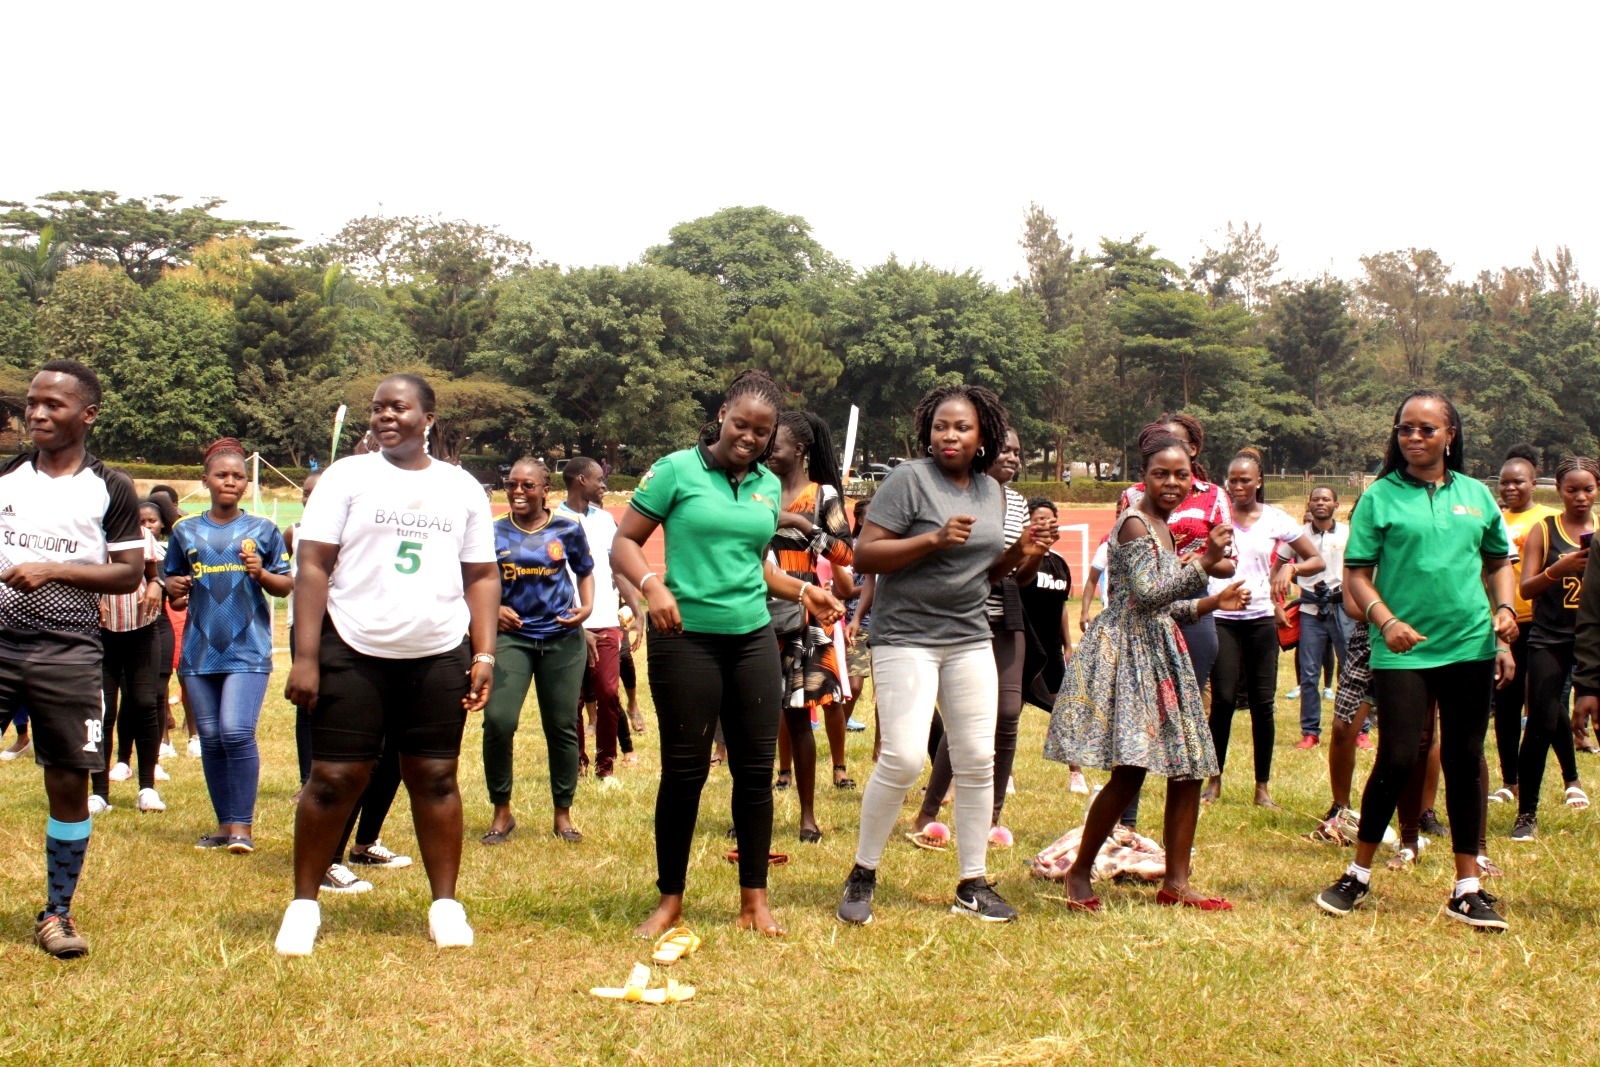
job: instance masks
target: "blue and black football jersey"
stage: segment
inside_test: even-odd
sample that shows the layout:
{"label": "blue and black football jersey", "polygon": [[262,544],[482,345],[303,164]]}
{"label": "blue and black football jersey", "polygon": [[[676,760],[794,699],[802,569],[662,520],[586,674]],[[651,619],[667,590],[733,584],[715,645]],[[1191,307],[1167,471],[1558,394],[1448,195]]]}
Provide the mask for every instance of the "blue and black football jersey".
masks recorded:
{"label": "blue and black football jersey", "polygon": [[259,555],[267,572],[289,574],[289,555],[278,528],[270,519],[244,514],[221,526],[204,513],[183,519],[173,527],[165,561],[165,573],[193,578],[178,670],[180,676],[233,673],[270,673],[272,669],[271,617],[265,591],[247,572],[240,555],[248,550]]}
{"label": "blue and black football jersey", "polygon": [[580,578],[591,575],[595,566],[582,525],[571,518],[552,512],[545,524],[533,531],[522,530],[510,515],[494,522],[496,553],[502,580],[502,604],[511,608],[523,622],[517,633],[530,639],[543,640],[575,632],[575,628],[561,625],[556,618],[571,611],[578,602],[567,568]]}

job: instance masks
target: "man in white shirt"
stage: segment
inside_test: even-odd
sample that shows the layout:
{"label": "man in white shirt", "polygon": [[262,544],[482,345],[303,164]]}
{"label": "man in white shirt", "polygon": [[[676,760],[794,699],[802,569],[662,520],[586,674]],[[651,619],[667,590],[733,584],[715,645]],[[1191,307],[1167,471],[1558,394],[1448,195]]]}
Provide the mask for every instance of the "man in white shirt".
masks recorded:
{"label": "man in white shirt", "polygon": [[[1342,577],[1344,553],[1349,534],[1347,525],[1338,523],[1334,517],[1338,502],[1336,490],[1327,486],[1317,486],[1312,491],[1307,505],[1312,519],[1302,528],[1327,566],[1321,572],[1297,577],[1300,588],[1299,692],[1302,736],[1297,748],[1308,749],[1320,744],[1322,695],[1319,689],[1324,659],[1331,643],[1337,662],[1342,663],[1346,654],[1347,641],[1354,623],[1343,611]],[[1278,554],[1282,560],[1286,546],[1280,546]]]}
{"label": "man in white shirt", "polygon": [[607,481],[603,467],[592,458],[580,456],[570,459],[562,471],[568,498],[556,509],[578,519],[588,540],[594,563],[594,609],[583,625],[589,645],[589,664],[580,701],[594,705],[596,751],[593,771],[602,786],[612,785],[617,746],[618,723],[622,710],[619,695],[622,630],[619,623],[618,592],[622,593],[636,620],[634,629],[642,632],[643,615],[633,591],[624,580],[615,580],[609,557],[618,526],[614,518],[602,508]]}

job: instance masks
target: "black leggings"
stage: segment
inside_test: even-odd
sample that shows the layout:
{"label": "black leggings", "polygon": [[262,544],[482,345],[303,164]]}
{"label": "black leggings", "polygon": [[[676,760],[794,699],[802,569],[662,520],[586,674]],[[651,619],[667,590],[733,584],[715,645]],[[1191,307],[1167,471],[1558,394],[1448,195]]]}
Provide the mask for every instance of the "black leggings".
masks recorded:
{"label": "black leggings", "polygon": [[120,632],[101,629],[103,654],[101,678],[104,707],[102,735],[108,766],[92,774],[93,793],[107,799],[109,788],[109,763],[113,753],[113,732],[120,712],[123,736],[131,735],[136,752],[139,788],[154,788],[163,719],[157,655],[159,650],[155,624],[130,631]]}
{"label": "black leggings", "polygon": [[383,825],[402,780],[398,747],[394,745],[386,745],[383,754],[376,763],[361,798],[350,814],[332,862],[342,865],[353,830],[357,846],[373,845],[380,838]]}
{"label": "black leggings", "polygon": [[1493,692],[1493,722],[1498,757],[1503,783],[1507,786],[1517,785],[1519,778],[1519,742],[1522,732],[1522,719],[1529,687],[1528,666],[1528,623],[1519,621],[1520,634],[1510,647],[1515,665],[1515,676],[1510,684]]}
{"label": "black leggings", "polygon": [[1225,765],[1233,717],[1240,695],[1246,696],[1250,710],[1256,783],[1267,783],[1270,778],[1275,731],[1274,718],[1279,648],[1276,623],[1272,617],[1248,620],[1216,619],[1218,649],[1212,675],[1212,696],[1210,726],[1216,750],[1220,775]]}
{"label": "black leggings", "polygon": [[[992,642],[999,680],[999,696],[995,740],[992,823],[999,826],[1006,796],[1006,787],[1014,766],[1023,701],[1023,670],[1026,645],[1026,633],[995,628],[992,621]],[[941,732],[921,810],[928,817],[936,816],[953,778],[947,737]]]}
{"label": "black leggings", "polygon": [[654,816],[659,890],[663,895],[683,895],[702,791],[709,772],[713,740],[719,717],[728,751],[728,766],[733,779],[732,816],[739,847],[739,884],[745,889],[766,889],[773,820],[772,778],[784,687],[776,638],[770,625],[750,633],[734,635],[687,632],[675,635],[652,632],[648,637],[647,665],[657,718],[661,757],[661,777]]}
{"label": "black leggings", "polygon": [[1359,840],[1379,845],[1417,760],[1433,699],[1438,701],[1441,763],[1453,849],[1455,854],[1478,856],[1485,791],[1481,773],[1494,680],[1494,659],[1417,669],[1373,669],[1371,692],[1381,717],[1376,758],[1362,797]]}
{"label": "black leggings", "polygon": [[[1547,749],[1555,747],[1564,783],[1576,782],[1577,778],[1572,730],[1564,698],[1566,682],[1574,663],[1574,646],[1570,643],[1560,646],[1531,646],[1528,650],[1528,694],[1526,735],[1522,738],[1516,779],[1519,783],[1519,814],[1536,813],[1544,773]],[[1569,755],[1562,759],[1563,742]]]}

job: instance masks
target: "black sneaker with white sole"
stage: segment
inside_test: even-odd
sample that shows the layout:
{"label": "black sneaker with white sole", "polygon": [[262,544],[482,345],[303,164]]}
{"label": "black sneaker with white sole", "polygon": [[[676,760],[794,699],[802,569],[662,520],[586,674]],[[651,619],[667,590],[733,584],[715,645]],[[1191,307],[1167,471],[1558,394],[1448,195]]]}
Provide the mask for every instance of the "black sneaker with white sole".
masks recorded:
{"label": "black sneaker with white sole", "polygon": [[1362,883],[1354,874],[1346,873],[1331,886],[1319,893],[1315,900],[1320,909],[1337,916],[1347,915],[1364,901],[1370,890],[1369,885]]}
{"label": "black sneaker with white sole", "polygon": [[1510,837],[1515,841],[1530,841],[1536,839],[1537,829],[1537,816],[1533,813],[1519,813],[1516,817]]}
{"label": "black sneaker with white sole", "polygon": [[875,892],[876,872],[857,865],[852,868],[844,887],[843,896],[836,914],[839,920],[850,924],[865,925],[873,920],[871,904]]}
{"label": "black sneaker with white sole", "polygon": [[1012,922],[1018,918],[1018,912],[1002,898],[986,878],[980,877],[958,882],[951,913],[976,916],[988,922]]}
{"label": "black sneaker with white sole", "polygon": [[1493,930],[1508,930],[1508,924],[1493,907],[1498,899],[1480,890],[1459,895],[1451,898],[1446,907],[1446,912],[1451,918],[1477,928]]}
{"label": "black sneaker with white sole", "polygon": [[1419,829],[1422,834],[1437,838],[1442,838],[1448,835],[1448,829],[1438,818],[1435,810],[1431,808],[1423,812],[1419,821]]}

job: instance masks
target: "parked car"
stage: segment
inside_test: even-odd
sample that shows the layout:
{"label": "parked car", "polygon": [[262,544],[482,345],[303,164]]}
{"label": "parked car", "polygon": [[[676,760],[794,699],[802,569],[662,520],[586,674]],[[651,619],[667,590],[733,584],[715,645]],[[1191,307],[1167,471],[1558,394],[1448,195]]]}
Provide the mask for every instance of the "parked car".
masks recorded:
{"label": "parked car", "polygon": [[890,465],[875,463],[869,463],[863,465],[856,475],[863,480],[882,481],[893,469]]}

